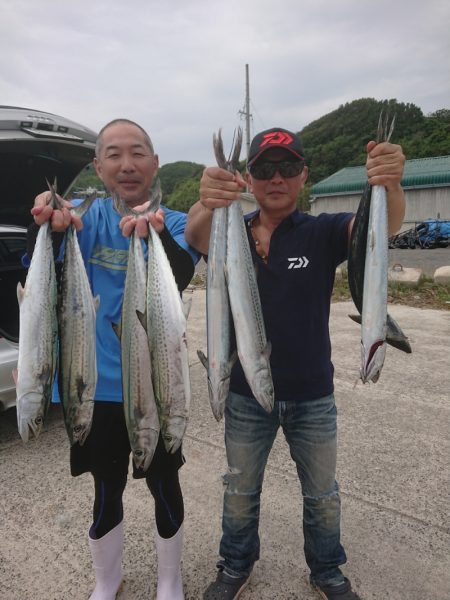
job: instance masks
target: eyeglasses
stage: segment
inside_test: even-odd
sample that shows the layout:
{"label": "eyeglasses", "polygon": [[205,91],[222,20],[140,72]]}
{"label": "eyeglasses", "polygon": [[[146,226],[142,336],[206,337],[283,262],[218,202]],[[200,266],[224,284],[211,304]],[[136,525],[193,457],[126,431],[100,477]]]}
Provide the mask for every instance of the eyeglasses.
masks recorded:
{"label": "eyeglasses", "polygon": [[262,180],[267,180],[272,178],[277,171],[283,178],[290,178],[298,176],[302,171],[304,167],[304,161],[281,161],[277,162],[273,161],[258,161],[249,167],[249,172],[255,179]]}

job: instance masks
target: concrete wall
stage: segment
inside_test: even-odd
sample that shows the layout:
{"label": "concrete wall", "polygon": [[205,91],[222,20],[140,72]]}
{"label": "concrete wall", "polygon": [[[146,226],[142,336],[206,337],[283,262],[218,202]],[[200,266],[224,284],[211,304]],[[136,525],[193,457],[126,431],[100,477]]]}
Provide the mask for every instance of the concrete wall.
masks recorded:
{"label": "concrete wall", "polygon": [[[405,189],[406,205],[406,211],[404,223],[412,223],[419,222],[429,219],[437,219],[450,220],[450,186],[429,188],[409,189]],[[356,211],[362,194],[343,194],[341,195],[325,196],[316,198],[311,204],[311,209],[310,213],[315,216],[321,213],[352,212]]]}

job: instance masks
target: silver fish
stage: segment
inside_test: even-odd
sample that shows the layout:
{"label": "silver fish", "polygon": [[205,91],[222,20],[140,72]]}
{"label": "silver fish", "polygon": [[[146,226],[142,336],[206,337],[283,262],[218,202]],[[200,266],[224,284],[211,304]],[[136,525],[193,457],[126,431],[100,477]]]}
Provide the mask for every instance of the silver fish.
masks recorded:
{"label": "silver fish", "polygon": [[[253,262],[245,225],[240,201],[234,201],[228,209],[227,246],[225,271],[228,291],[236,338],[237,350],[242,367],[248,383],[255,398],[267,412],[272,411],[274,404],[274,390],[269,359],[271,348],[266,336],[261,304]],[[223,155],[216,154],[219,166],[223,168],[230,168]]]}
{"label": "silver fish", "polygon": [[[124,410],[129,440],[135,465],[145,471],[150,465],[158,442],[160,427],[158,413],[153,390],[151,361],[147,334],[137,314],[145,314],[147,275],[147,269],[141,240],[133,231],[130,241],[120,325],[116,330],[120,338],[121,346],[122,379]],[[123,202],[114,198],[114,203],[119,214],[140,214],[126,208]]]}
{"label": "silver fish", "polygon": [[186,329],[187,325],[186,321],[187,309],[183,304],[171,267],[158,233],[149,225],[150,234],[149,238],[146,316],[145,322],[150,350],[154,394],[158,408],[161,431],[166,450],[173,453],[180,447],[187,425],[191,394]]}
{"label": "silver fish", "polygon": [[[93,298],[90,284],[88,279],[75,228],[71,224],[66,231],[60,295],[58,306],[59,338],[59,358],[58,381],[65,425],[71,445],[77,442],[82,446],[91,429],[94,406],[94,399],[97,381],[96,346],[96,314],[99,304],[99,297]],[[80,217],[89,209],[96,197],[94,192],[81,204],[71,210]]]}
{"label": "silver fish", "polygon": [[50,224],[47,222],[40,226],[31,262],[24,287],[19,282],[17,289],[20,317],[18,368],[16,388],[17,394],[17,419],[19,432],[24,442],[28,442],[30,433],[37,438],[41,432],[50,403],[57,362],[57,346],[58,328],[56,307],[57,303],[57,287]]}
{"label": "silver fish", "polygon": [[[359,313],[358,315],[349,315],[351,319],[360,324],[361,320],[364,278],[368,224],[372,191],[372,187],[367,183],[360,201],[352,230],[349,249],[348,264],[348,281],[352,299]],[[406,353],[411,353],[412,349],[407,337],[393,318],[387,313],[387,323],[386,342],[392,346]]]}
{"label": "silver fish", "polygon": [[[388,230],[387,199],[385,187],[377,185],[372,188],[368,227],[364,276],[363,299],[361,318],[361,362],[360,375],[363,382],[372,381],[377,382],[384,363],[386,350],[387,311],[388,267]],[[392,121],[388,133],[387,117],[383,125],[381,114],[378,129],[377,141],[389,140],[392,134],[395,118]]]}
{"label": "silver fish", "polygon": [[[214,209],[211,228],[207,269],[206,312],[207,330],[207,358],[201,350],[196,353],[207,370],[209,397],[212,412],[218,422],[223,416],[226,399],[228,395],[232,367],[237,357],[236,352],[230,355],[230,338],[231,320],[229,299],[225,275],[225,264],[227,248],[228,213],[227,206]],[[226,162],[226,167],[233,171],[237,168],[242,141],[242,135],[240,131],[232,153],[232,157],[227,163],[224,158],[222,138],[219,131],[219,136],[213,135],[213,145],[217,160],[222,165]]]}

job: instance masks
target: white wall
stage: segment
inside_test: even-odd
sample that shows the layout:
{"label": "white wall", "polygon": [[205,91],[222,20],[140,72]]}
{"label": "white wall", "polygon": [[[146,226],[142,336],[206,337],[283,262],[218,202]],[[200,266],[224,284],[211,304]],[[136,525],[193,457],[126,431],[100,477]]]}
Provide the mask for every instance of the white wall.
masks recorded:
{"label": "white wall", "polygon": [[[411,223],[423,221],[427,219],[437,219],[450,220],[450,186],[440,188],[436,187],[432,188],[410,189],[405,190],[406,206],[406,211],[404,223]],[[325,196],[317,198],[311,205],[311,214],[316,216],[321,213],[352,212],[356,212],[361,197],[361,193],[344,195]]]}

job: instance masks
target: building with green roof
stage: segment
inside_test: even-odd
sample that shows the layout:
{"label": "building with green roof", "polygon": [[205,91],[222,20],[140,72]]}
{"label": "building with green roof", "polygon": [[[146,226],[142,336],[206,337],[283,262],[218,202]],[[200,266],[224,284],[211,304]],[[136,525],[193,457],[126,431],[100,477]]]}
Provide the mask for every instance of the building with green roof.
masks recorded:
{"label": "building with green roof", "polygon": [[[450,155],[409,160],[406,160],[402,185],[405,191],[406,205],[405,224],[419,222],[429,219],[450,219]],[[310,202],[312,215],[317,215],[321,213],[356,212],[360,198],[367,180],[365,166],[344,168],[314,185],[311,190]]]}

